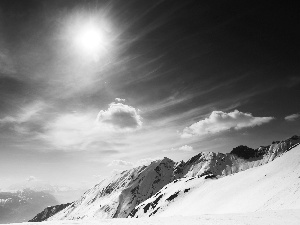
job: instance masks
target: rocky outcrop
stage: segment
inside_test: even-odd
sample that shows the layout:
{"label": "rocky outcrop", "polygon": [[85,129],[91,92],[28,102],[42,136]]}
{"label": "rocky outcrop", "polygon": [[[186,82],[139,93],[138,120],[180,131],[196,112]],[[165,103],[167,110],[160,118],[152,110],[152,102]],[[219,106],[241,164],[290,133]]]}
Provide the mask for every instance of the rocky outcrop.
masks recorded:
{"label": "rocky outcrop", "polygon": [[68,204],[63,204],[52,206],[50,206],[46,208],[40,213],[39,213],[32,219],[27,222],[40,222],[44,221],[55,214],[62,210],[71,204],[72,203],[66,203]]}

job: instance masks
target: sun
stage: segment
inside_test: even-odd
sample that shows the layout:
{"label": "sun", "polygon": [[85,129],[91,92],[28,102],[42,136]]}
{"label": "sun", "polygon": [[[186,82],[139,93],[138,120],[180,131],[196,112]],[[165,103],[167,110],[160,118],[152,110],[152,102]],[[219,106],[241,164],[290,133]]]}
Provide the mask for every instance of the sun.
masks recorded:
{"label": "sun", "polygon": [[106,43],[104,31],[98,26],[95,24],[90,22],[79,27],[74,36],[74,42],[76,46],[80,51],[84,53],[93,55],[97,55],[101,53],[101,51],[105,51],[105,45]]}

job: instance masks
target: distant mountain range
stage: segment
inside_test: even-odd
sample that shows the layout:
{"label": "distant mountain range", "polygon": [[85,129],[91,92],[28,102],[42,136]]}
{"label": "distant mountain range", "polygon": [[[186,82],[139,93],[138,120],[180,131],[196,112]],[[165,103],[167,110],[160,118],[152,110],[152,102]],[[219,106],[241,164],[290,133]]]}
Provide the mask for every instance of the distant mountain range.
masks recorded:
{"label": "distant mountain range", "polygon": [[59,192],[65,192],[77,190],[67,186],[52,185],[46,182],[41,181],[37,180],[30,180],[29,178],[29,180],[11,185],[7,188],[7,190],[12,191],[17,191],[27,189],[29,189],[33,191],[40,192],[54,193]]}
{"label": "distant mountain range", "polygon": [[57,199],[58,203],[64,204],[75,200],[81,196],[84,192],[84,190],[75,188],[72,188],[67,186],[53,185],[46,182],[34,179],[28,179],[28,180],[14,184],[10,185],[9,187],[4,190],[0,191],[3,192],[3,191],[8,192],[14,192],[21,191],[25,189],[29,189],[36,192],[44,192],[52,195]]}
{"label": "distant mountain range", "polygon": [[65,203],[72,202],[82,195],[84,191],[72,188],[65,186],[51,185],[45,182],[34,179],[30,179],[10,186],[4,190],[0,190],[0,223],[23,222],[33,218],[36,214],[40,212],[46,207],[60,204]]}
{"label": "distant mountain range", "polygon": [[0,223],[4,223],[23,222],[27,221],[44,208],[48,206],[58,204],[58,202],[53,195],[43,192],[39,192],[28,189],[25,189],[21,191],[11,192],[0,192]]}
{"label": "distant mountain range", "polygon": [[[276,196],[277,192],[285,193],[281,181],[290,174],[294,176],[286,183],[292,185],[296,197],[294,201],[296,206],[300,204],[300,185],[299,181],[300,171],[300,147],[296,147],[300,142],[300,136],[294,136],[286,140],[275,142],[268,146],[264,146],[257,149],[252,149],[245,146],[239,146],[227,154],[210,152],[202,152],[185,162],[175,162],[170,159],[166,158],[152,162],[149,166],[142,166],[124,171],[102,181],[89,190],[80,198],[66,207],[62,207],[49,217],[48,220],[67,220],[134,217],[153,216],[157,214],[167,212],[171,215],[172,210],[167,207],[174,207],[174,213],[178,207],[182,210],[188,209],[189,201],[200,202],[197,206],[192,212],[196,213],[197,209],[203,209],[197,213],[206,212],[215,206],[215,211],[227,211],[226,205],[221,198],[229,193],[230,199],[226,199],[232,206],[236,202],[240,204],[232,208],[231,212],[241,209],[248,211],[278,208],[292,207],[290,203],[282,201],[281,206],[277,206]],[[248,202],[247,198],[253,199],[251,208],[244,206]],[[257,192],[262,193],[257,196],[247,196],[248,192],[252,194]],[[185,209],[180,207],[181,200],[185,202]],[[47,216],[35,219],[42,222]],[[207,202],[207,208],[200,203]],[[268,190],[272,190],[272,195],[268,195]],[[43,212],[39,215],[46,215],[48,212]],[[208,203],[210,197],[214,202]],[[282,169],[277,172],[276,167]],[[245,184],[251,187],[250,191]],[[219,203],[222,209],[217,208]],[[267,178],[271,177],[269,184]],[[257,190],[256,185],[261,188]],[[243,187],[247,191],[243,192]],[[215,196],[220,196],[218,200]],[[285,201],[290,201],[290,197]],[[201,191],[197,193],[196,189]]]}

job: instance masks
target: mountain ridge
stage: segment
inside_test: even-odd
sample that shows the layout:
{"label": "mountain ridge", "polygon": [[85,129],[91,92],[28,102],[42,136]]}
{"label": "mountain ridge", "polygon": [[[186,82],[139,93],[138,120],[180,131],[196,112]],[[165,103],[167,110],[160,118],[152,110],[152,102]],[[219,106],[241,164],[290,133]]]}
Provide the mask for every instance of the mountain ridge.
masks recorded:
{"label": "mountain ridge", "polygon": [[246,157],[239,155],[235,149],[230,153],[201,152],[190,159],[186,162],[181,161],[177,163],[170,159],[166,158],[152,162],[149,166],[141,166],[128,170],[102,181],[89,190],[79,199],[67,207],[51,217],[47,220],[60,220],[69,219],[74,220],[92,218],[123,218],[128,216],[135,207],[156,194],[167,185],[179,179],[186,178],[190,178],[203,177],[203,179],[223,177],[266,164],[279,157],[294,146],[300,142],[300,137],[295,135],[287,140],[276,142],[270,145],[253,150],[249,148]]}
{"label": "mountain ridge", "polygon": [[215,180],[214,177],[206,176],[190,178],[181,178],[167,185],[153,196],[136,207],[129,216],[129,218],[157,217],[171,217],[179,215],[184,216],[193,216],[205,214],[218,214],[245,213],[269,210],[283,210],[300,209],[300,144],[296,143],[288,149],[286,153],[281,155],[275,160],[262,166],[254,167],[245,171],[220,178]]}

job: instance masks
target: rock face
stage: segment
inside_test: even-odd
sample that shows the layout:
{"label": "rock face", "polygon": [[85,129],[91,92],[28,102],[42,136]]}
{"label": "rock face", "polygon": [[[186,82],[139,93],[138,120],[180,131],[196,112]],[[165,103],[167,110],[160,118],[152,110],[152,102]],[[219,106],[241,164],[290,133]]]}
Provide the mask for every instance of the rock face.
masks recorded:
{"label": "rock face", "polygon": [[44,221],[50,217],[57,213],[71,204],[72,203],[66,203],[68,204],[63,204],[52,206],[50,206],[46,208],[40,213],[39,213],[32,219],[27,222],[40,222]]}
{"label": "rock face", "polygon": [[266,164],[272,161],[295,146],[299,144],[300,140],[299,136],[294,136],[284,141],[276,142],[269,146],[252,149],[245,146],[240,146],[236,148],[230,153],[201,152],[186,162],[183,161],[176,163],[170,159],[166,158],[152,162],[149,166],[144,166],[131,169],[104,180],[89,190],[78,200],[48,219],[49,220],[62,220],[66,219],[71,220],[93,218],[122,218],[127,217],[136,206],[153,196],[169,183],[174,182],[180,179],[192,179],[198,177],[203,177],[203,179],[213,179],[225,176]]}

